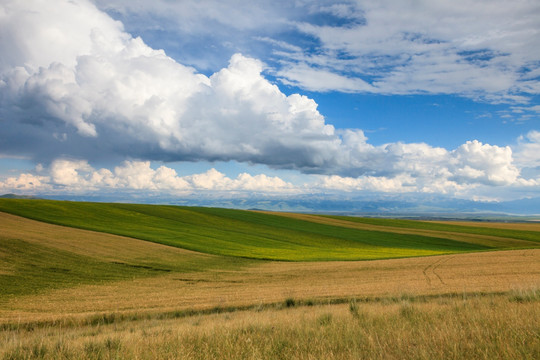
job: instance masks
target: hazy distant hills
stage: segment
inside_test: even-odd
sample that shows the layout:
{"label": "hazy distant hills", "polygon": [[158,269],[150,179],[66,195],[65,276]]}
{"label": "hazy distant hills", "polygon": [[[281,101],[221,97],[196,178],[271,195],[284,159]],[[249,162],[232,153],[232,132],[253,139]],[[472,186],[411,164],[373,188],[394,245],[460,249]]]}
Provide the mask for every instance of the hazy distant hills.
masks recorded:
{"label": "hazy distant hills", "polygon": [[15,199],[38,199],[38,197],[36,197],[28,195],[21,195],[11,194],[12,193],[8,194],[0,195],[0,198]]}
{"label": "hazy distant hills", "polygon": [[[243,209],[259,209],[263,210],[343,214],[373,216],[423,217],[460,218],[475,218],[482,219],[530,216],[540,218],[540,198],[525,199],[503,202],[484,202],[450,198],[438,195],[391,196],[374,199],[368,196],[346,198],[324,194],[270,197],[263,198],[254,196],[232,196],[226,193],[219,196],[212,195],[181,198],[172,198],[168,196],[155,195],[151,197],[143,197],[134,192],[133,194],[105,194],[97,196],[43,196],[42,198],[62,200],[104,202],[121,202],[216,207]],[[9,194],[0,196],[2,198],[24,198],[29,199],[37,197]]]}

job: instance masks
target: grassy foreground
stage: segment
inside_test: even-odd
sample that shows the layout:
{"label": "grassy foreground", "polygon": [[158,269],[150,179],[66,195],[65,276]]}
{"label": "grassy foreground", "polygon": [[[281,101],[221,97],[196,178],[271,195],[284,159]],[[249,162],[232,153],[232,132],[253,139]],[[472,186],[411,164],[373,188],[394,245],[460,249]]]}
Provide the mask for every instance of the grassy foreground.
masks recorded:
{"label": "grassy foreground", "polygon": [[330,218],[319,216],[306,216],[302,217],[225,209],[125,204],[115,204],[9,199],[0,199],[0,211],[50,223],[120,235],[211,254],[258,259],[297,261],[358,260],[408,257],[500,249],[539,247],[540,243],[540,227],[528,231],[479,228],[479,233],[473,228],[461,226],[451,226],[442,228],[436,224],[428,224],[429,229],[397,225],[391,220],[378,220],[378,226],[359,226],[358,218]]}
{"label": "grassy foreground", "polygon": [[281,308],[276,308],[192,316],[175,319],[152,319],[106,323],[61,326],[38,328],[15,328],[0,332],[0,356],[4,359],[274,359],[488,359],[538,359],[540,355],[539,317],[540,313],[540,291],[499,295],[448,298],[436,297],[429,300],[407,297],[399,299],[385,299],[375,302],[361,302],[354,299],[343,305],[322,305],[297,308],[284,302]]}

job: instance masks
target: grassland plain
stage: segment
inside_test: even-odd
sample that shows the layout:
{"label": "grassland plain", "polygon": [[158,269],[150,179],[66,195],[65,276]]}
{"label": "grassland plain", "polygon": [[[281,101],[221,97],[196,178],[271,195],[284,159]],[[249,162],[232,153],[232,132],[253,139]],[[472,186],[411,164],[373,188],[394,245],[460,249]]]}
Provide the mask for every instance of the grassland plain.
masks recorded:
{"label": "grassland plain", "polygon": [[[1,244],[18,243],[17,251],[5,245],[0,253],[0,285],[3,290],[0,302],[0,318],[5,323],[47,322],[67,318],[77,319],[98,314],[121,316],[168,313],[177,311],[243,307],[279,303],[288,298],[316,302],[353,297],[367,298],[447,294],[494,293],[539,287],[540,274],[540,249],[526,249],[372,261],[296,262],[261,261],[204,254],[135,239],[43,223],[7,214],[0,214]],[[92,269],[86,269],[86,264],[93,264]],[[28,258],[27,251],[33,254]]]}
{"label": "grassland plain", "polygon": [[505,229],[478,228],[482,233],[471,233],[471,227],[457,226],[446,229],[428,229],[394,226],[394,221],[390,220],[379,225],[360,224],[356,218],[336,219],[319,216],[273,214],[226,209],[147,205],[90,203],[37,200],[0,199],[0,210],[33,219],[50,223],[126,236],[211,254],[260,259],[296,261],[359,260],[410,257],[499,249],[539,247],[540,243],[540,228],[530,231],[515,230],[521,234],[515,235],[511,230],[505,235],[498,234]]}
{"label": "grassland plain", "polygon": [[167,319],[149,319],[101,324],[78,324],[67,327],[53,326],[29,329],[22,328],[0,331],[0,356],[6,359],[232,359],[422,359],[430,360],[455,359],[538,359],[540,355],[539,318],[540,292],[524,300],[513,294],[448,298],[436,297],[429,300],[415,298],[387,299],[375,302],[362,302],[351,299],[347,304],[273,308]]}
{"label": "grassland plain", "polygon": [[[196,358],[250,359],[261,358],[352,358],[429,358],[534,359],[539,357],[540,313],[540,250],[534,236],[525,240],[496,233],[462,233],[474,239],[454,243],[474,245],[457,249],[453,243],[446,255],[366,261],[330,261],[280,262],[201,253],[128,237],[80,229],[40,222],[0,212],[0,357],[7,359],[51,358],[79,358],[86,359],[129,358],[137,359]],[[226,226],[230,219],[244,231],[263,231],[276,226],[292,238],[295,231],[331,239],[333,247],[348,236],[377,233],[384,242],[376,254],[380,257],[395,231],[356,229],[360,222],[329,218],[301,219],[273,215],[210,209],[141,206],[136,212],[130,205],[75,204],[71,209],[64,202],[37,202],[36,212],[41,217],[47,216],[47,206],[62,210],[67,218],[94,216],[93,221],[108,221],[109,228],[121,225],[134,232],[156,231],[169,230],[169,235],[186,224],[194,231],[208,221],[215,227]],[[439,246],[446,233],[458,233],[462,225],[449,229],[419,229],[440,232],[441,236],[426,236],[409,240],[407,250],[421,249],[422,240],[429,239],[428,246]],[[353,232],[332,237],[342,227]],[[315,250],[323,252],[324,244],[321,239]],[[23,205],[14,210],[33,213]],[[404,226],[391,225],[397,229],[411,230]],[[124,220],[109,218],[119,214]],[[400,235],[415,236],[414,232]]]}

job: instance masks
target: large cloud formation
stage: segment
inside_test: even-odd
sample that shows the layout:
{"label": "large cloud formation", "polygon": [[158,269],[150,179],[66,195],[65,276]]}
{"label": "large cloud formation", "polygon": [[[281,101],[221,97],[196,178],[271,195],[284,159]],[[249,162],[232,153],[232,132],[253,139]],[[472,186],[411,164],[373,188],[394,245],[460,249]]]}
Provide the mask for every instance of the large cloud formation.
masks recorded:
{"label": "large cloud formation", "polygon": [[[49,173],[43,176],[24,174],[25,178],[11,178],[1,183],[2,187],[39,185],[85,187],[107,186],[112,187],[185,189],[192,188],[211,188],[212,175],[218,188],[286,189],[291,187],[280,179],[258,178],[254,180],[245,176],[234,180],[212,173],[188,179],[178,177],[168,168],[150,169],[148,161],[235,161],[261,164],[280,169],[295,169],[307,174],[329,175],[316,185],[324,188],[333,184],[338,188],[394,188],[397,192],[410,184],[416,191],[455,188],[469,184],[510,185],[523,182],[510,147],[502,147],[471,141],[452,151],[423,144],[390,144],[375,146],[369,144],[363,132],[357,129],[339,130],[326,123],[313,100],[299,94],[285,95],[262,75],[264,63],[237,53],[230,60],[229,66],[208,77],[171,59],[161,50],[152,49],[139,38],[134,38],[123,30],[123,26],[86,0],[48,2],[37,0],[20,1],[4,0],[0,9],[0,122],[0,153],[9,156],[24,156],[47,165]],[[119,162],[128,159],[139,159],[118,167],[112,172],[106,169],[94,170],[88,162],[105,160]],[[524,145],[521,159],[531,161],[532,141]],[[537,133],[530,133],[530,139],[537,139]]]}
{"label": "large cloud formation", "polygon": [[1,52],[13,54],[1,61],[1,116],[5,125],[2,134],[2,152],[22,154],[44,161],[64,154],[96,159],[113,155],[165,160],[237,160],[271,164],[280,167],[321,169],[334,159],[339,140],[332,126],[325,124],[314,101],[299,95],[286,96],[261,76],[262,63],[238,54],[232,57],[229,66],[208,78],[166,56],[164,52],[151,49],[139,38],[133,38],[121,30],[122,26],[85,1],[56,3],[54,10],[45,2],[34,0],[33,4],[9,1],[3,8],[2,33],[12,35],[2,37]]}

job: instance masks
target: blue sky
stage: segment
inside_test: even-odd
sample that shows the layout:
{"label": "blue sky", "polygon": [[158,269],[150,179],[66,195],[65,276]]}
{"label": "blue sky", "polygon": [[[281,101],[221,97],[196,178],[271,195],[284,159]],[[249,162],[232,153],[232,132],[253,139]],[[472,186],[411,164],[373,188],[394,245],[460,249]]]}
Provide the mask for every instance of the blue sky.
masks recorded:
{"label": "blue sky", "polygon": [[250,197],[297,196],[317,194],[348,197],[357,194],[422,196],[428,194],[482,201],[499,201],[540,197],[540,3],[536,1],[395,1],[253,1],[79,0],[29,1],[1,0],[0,11],[0,192],[51,196],[138,193],[139,197],[161,195],[184,197],[213,194]]}

